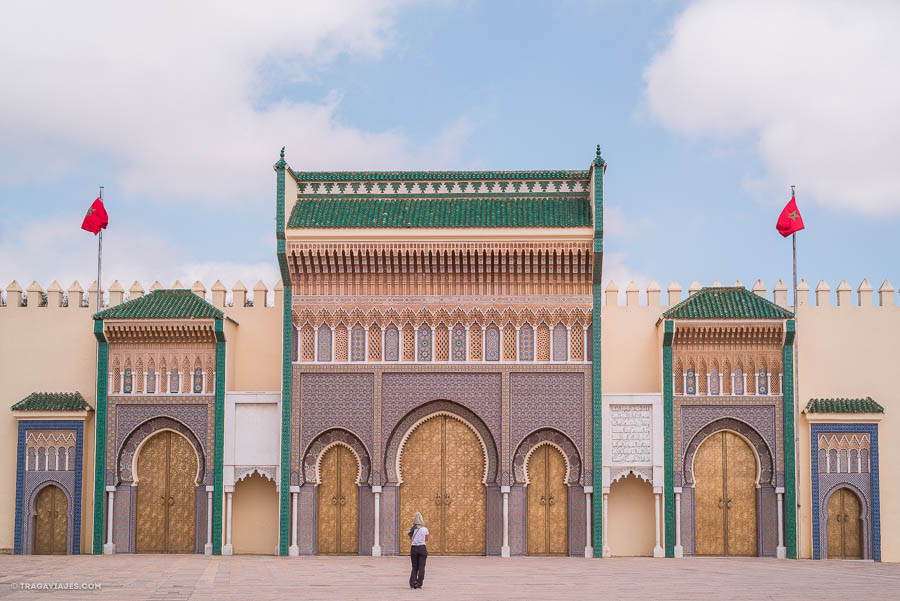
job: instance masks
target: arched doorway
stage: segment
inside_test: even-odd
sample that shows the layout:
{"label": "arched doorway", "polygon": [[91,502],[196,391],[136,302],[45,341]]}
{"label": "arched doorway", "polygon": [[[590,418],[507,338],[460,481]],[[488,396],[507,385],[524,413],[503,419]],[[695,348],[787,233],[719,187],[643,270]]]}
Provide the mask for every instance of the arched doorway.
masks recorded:
{"label": "arched doorway", "polygon": [[327,449],[322,456],[319,468],[320,481],[317,488],[317,554],[324,555],[357,554],[359,550],[358,523],[359,494],[358,490],[359,462],[351,449],[343,444],[334,444],[331,448]]}
{"label": "arched doorway", "polygon": [[858,496],[846,486],[835,491],[829,499],[827,506],[827,523],[828,559],[863,559],[862,538],[861,502]]}
{"label": "arched doorway", "polygon": [[68,524],[67,515],[68,503],[64,492],[58,486],[50,484],[44,487],[38,494],[35,500],[35,521],[33,554],[67,554],[67,538]]}
{"label": "arched doorway", "polygon": [[408,554],[410,550],[410,540],[406,533],[416,512],[421,512],[430,533],[428,544],[430,554],[482,555],[486,552],[485,527],[486,522],[485,455],[483,444],[473,429],[454,415],[440,413],[426,419],[413,428],[401,450],[400,469],[402,480],[400,487],[399,536],[401,553]]}
{"label": "arched doorway", "polygon": [[695,547],[697,555],[709,555],[754,556],[758,554],[757,543],[757,513],[756,490],[757,462],[755,453],[749,444],[737,434],[729,430],[721,430],[708,437],[700,446],[694,458],[693,471],[695,479]]}
{"label": "arched doorway", "polygon": [[137,493],[135,531],[135,553],[195,553],[196,480],[198,467],[197,456],[190,442],[179,434],[170,430],[163,430],[147,438],[140,448],[137,463]]}
{"label": "arched doorway", "polygon": [[233,493],[232,526],[233,530],[232,541],[234,554],[251,554],[272,555],[278,543],[278,520],[279,514],[278,497],[275,482],[259,473],[252,473],[236,482]]}
{"label": "arched doorway", "polygon": [[652,557],[655,541],[655,501],[652,483],[644,478],[651,474],[640,476],[634,472],[618,477],[611,482],[608,500],[607,541],[612,556],[637,556]]}
{"label": "arched doorway", "polygon": [[568,501],[566,478],[566,464],[562,453],[552,444],[541,444],[530,454],[527,467],[528,478],[527,495],[527,554],[532,555],[567,555],[568,551],[567,511]]}

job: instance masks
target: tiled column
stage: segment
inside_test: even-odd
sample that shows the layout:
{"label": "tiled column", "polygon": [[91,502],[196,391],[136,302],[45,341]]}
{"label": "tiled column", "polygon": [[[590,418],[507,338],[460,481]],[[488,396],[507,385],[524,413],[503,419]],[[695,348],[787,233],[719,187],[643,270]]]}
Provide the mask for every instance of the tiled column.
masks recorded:
{"label": "tiled column", "polygon": [[[664,557],[665,553],[660,543],[661,511],[662,489],[654,490],[655,523],[655,544],[653,552],[654,557]],[[677,527],[678,520],[676,516],[676,529]]]}
{"label": "tiled column", "polygon": [[584,487],[585,497],[585,524],[586,528],[585,535],[585,550],[584,554],[585,558],[593,558],[593,546],[591,543],[592,526],[591,522],[592,512],[592,495],[593,487],[591,486]]}
{"label": "tiled column", "polygon": [[786,559],[786,548],[784,542],[784,518],[783,513],[784,487],[776,487],[777,503],[777,520],[778,542],[776,550],[777,559]]}
{"label": "tiled column", "polygon": [[299,556],[299,547],[297,543],[297,531],[299,486],[292,486],[290,490],[292,501],[292,518],[290,522],[291,528],[291,543],[289,549],[289,556]]}
{"label": "tiled column", "polygon": [[233,555],[232,534],[232,508],[233,486],[227,486],[226,491],[226,543],[223,547],[222,551],[222,555],[226,555],[228,556]]}
{"label": "tiled column", "polygon": [[107,540],[103,547],[103,554],[115,554],[115,545],[113,542],[113,523],[115,486],[107,486],[106,489],[108,494],[107,509]]}
{"label": "tiled column", "polygon": [[382,551],[380,541],[380,502],[382,487],[373,485],[372,489],[374,496],[374,534],[372,552],[372,556],[377,557],[382,555]]}
{"label": "tiled column", "polygon": [[501,557],[510,558],[509,535],[509,498],[510,486],[501,486],[501,490],[503,497],[503,541],[501,549]]}
{"label": "tiled column", "polygon": [[212,554],[212,531],[213,497],[213,486],[206,486],[207,496],[207,540],[204,548],[204,552],[207,556]]}
{"label": "tiled column", "polygon": [[683,557],[683,547],[681,541],[681,501],[682,487],[675,487],[675,540],[674,555],[677,559]]}

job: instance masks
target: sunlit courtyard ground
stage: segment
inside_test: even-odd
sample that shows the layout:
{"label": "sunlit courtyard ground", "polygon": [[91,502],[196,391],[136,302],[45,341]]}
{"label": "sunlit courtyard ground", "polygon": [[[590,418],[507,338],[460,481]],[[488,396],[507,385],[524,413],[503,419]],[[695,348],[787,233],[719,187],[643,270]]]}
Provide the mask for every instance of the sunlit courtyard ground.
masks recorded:
{"label": "sunlit courtyard ground", "polygon": [[[619,558],[600,560],[569,558],[513,558],[429,557],[423,590],[408,589],[409,558],[330,557],[288,558],[258,556],[208,557],[200,555],[49,556],[4,556],[0,556],[0,599],[177,600],[391,600],[395,599],[450,600],[529,600],[584,599],[635,600],[766,599],[872,601],[900,599],[900,564],[877,564],[869,562],[783,561],[768,559],[669,559]],[[56,584],[66,586],[99,583],[100,590],[33,590],[36,585]]]}

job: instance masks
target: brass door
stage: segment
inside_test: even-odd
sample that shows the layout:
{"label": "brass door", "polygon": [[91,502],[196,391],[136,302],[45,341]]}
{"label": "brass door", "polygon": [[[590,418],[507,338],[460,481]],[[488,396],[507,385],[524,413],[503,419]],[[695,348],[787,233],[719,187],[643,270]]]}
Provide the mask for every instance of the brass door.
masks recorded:
{"label": "brass door", "polygon": [[568,549],[567,526],[567,488],[565,482],[565,462],[561,452],[549,445],[542,445],[531,454],[528,466],[529,484],[527,488],[527,554],[532,555],[567,555]]}
{"label": "brass door", "polygon": [[358,486],[356,482],[358,469],[356,458],[350,450],[342,445],[335,445],[325,453],[320,465],[321,482],[318,487],[317,552],[321,554],[358,554]]}
{"label": "brass door", "polygon": [[485,553],[485,487],[483,483],[484,459],[482,448],[477,436],[465,424],[451,417],[440,415],[421,423],[409,437],[404,447],[401,460],[402,483],[400,489],[400,553],[409,554],[410,540],[407,533],[416,512],[421,512],[429,532],[428,546],[430,554],[480,555]]}
{"label": "brass door", "polygon": [[67,554],[67,498],[61,489],[54,485],[48,485],[38,493],[35,503],[36,513],[33,552],[35,554]]}
{"label": "brass door", "polygon": [[197,458],[191,444],[179,434],[169,431],[163,431],[151,437],[141,448],[137,466],[138,483],[135,534],[135,552],[140,553],[195,553],[195,519]]}
{"label": "brass door", "polygon": [[697,555],[757,555],[756,492],[756,461],[754,451],[741,437],[729,431],[722,431],[711,436],[701,446],[694,457],[695,493],[695,550]]}
{"label": "brass door", "polygon": [[861,511],[861,504],[856,494],[846,488],[841,488],[834,492],[830,498],[827,506],[828,516],[827,536],[828,540],[828,558],[839,559],[863,559],[861,530],[862,526],[860,517]]}

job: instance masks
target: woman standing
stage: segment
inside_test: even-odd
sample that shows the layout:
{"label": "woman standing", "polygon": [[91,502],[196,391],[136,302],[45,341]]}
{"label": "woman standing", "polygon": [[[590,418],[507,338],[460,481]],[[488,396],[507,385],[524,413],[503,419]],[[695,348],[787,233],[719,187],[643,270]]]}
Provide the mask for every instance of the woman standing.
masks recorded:
{"label": "woman standing", "polygon": [[413,525],[410,529],[409,534],[411,538],[411,548],[410,553],[412,568],[409,583],[411,589],[422,588],[424,577],[426,560],[428,555],[426,545],[429,532],[425,526],[423,516],[417,511],[414,517]]}

